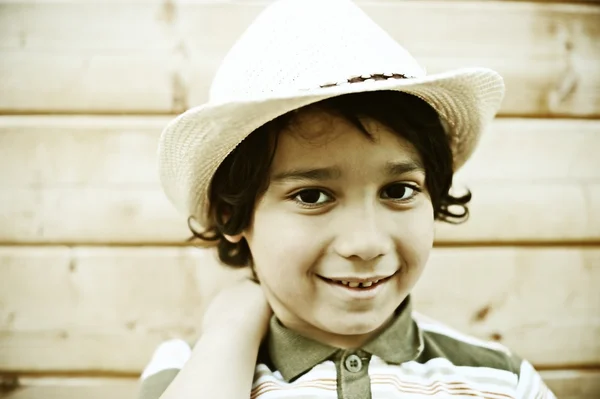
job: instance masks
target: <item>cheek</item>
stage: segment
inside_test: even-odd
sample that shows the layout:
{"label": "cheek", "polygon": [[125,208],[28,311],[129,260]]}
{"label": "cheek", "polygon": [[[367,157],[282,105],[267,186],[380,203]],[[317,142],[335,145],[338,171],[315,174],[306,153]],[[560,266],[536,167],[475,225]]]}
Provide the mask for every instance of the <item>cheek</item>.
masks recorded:
{"label": "cheek", "polygon": [[406,262],[416,268],[422,268],[427,261],[433,245],[434,237],[434,221],[431,203],[428,202],[414,212],[402,216],[404,219],[398,224],[403,227],[399,232],[397,239],[398,247],[402,253],[402,256]]}
{"label": "cheek", "polygon": [[282,279],[286,276],[304,274],[312,267],[319,254],[319,248],[315,241],[315,226],[309,219],[283,213],[256,211],[251,233],[246,236],[257,271],[269,280]]}

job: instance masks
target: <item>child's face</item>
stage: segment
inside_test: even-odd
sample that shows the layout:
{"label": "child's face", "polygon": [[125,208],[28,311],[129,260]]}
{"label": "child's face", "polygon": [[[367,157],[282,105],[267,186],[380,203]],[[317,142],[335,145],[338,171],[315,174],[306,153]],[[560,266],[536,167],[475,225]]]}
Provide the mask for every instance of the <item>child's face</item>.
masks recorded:
{"label": "child's face", "polygon": [[[258,201],[251,226],[243,235],[247,239],[259,279],[273,310],[284,325],[314,339],[336,346],[358,346],[388,320],[416,283],[425,265],[433,243],[433,207],[425,185],[425,175],[419,155],[410,143],[375,121],[363,120],[374,141],[342,117],[314,108],[299,112],[289,128],[280,134],[270,173],[271,182],[267,191]],[[379,279],[389,278],[367,288],[353,288],[330,280]]]}

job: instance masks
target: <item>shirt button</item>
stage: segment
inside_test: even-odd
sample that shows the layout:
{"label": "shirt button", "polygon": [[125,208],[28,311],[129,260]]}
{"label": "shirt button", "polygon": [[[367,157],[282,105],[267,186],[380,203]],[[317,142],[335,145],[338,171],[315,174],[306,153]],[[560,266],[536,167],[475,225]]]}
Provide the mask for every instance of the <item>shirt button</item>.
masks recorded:
{"label": "shirt button", "polygon": [[347,370],[353,373],[357,373],[361,371],[362,367],[362,360],[357,355],[353,354],[349,356],[348,356],[345,361],[345,366]]}

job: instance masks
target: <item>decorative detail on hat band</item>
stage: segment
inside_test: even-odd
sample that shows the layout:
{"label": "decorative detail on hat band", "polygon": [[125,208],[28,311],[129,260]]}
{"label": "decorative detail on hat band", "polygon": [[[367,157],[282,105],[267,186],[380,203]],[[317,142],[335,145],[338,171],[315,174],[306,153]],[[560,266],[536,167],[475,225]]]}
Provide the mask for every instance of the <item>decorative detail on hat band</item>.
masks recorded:
{"label": "decorative detail on hat band", "polygon": [[376,81],[394,79],[411,79],[416,77],[403,74],[389,73],[382,73],[380,74],[368,74],[352,77],[346,80],[334,83],[330,83],[324,84],[319,87],[325,88],[337,86],[341,86],[346,84],[366,82],[369,81]]}

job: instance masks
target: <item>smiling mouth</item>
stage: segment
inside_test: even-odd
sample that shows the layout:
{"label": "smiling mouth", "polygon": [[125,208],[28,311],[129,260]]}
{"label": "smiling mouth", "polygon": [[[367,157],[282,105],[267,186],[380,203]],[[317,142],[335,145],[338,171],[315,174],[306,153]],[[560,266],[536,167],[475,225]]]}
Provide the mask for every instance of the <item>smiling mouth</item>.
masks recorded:
{"label": "smiling mouth", "polygon": [[359,280],[355,279],[349,280],[345,280],[331,279],[321,276],[317,276],[321,279],[330,284],[340,285],[350,289],[362,290],[366,290],[371,289],[387,281],[393,277],[397,273],[395,273],[387,277],[371,279],[363,279]]}

